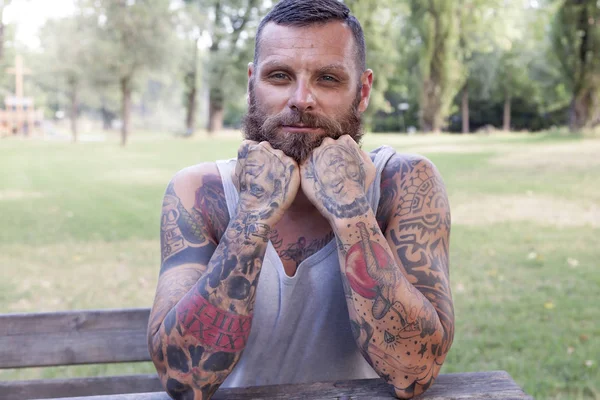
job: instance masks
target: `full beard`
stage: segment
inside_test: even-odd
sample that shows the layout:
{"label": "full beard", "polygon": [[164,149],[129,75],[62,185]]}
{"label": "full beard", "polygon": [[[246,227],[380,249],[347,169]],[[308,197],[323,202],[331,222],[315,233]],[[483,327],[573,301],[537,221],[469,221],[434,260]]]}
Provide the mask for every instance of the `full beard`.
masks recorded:
{"label": "full beard", "polygon": [[[275,115],[269,115],[261,109],[256,100],[252,84],[249,86],[249,109],[243,121],[243,131],[245,139],[258,142],[267,141],[274,148],[280,150],[293,159],[300,165],[308,158],[314,149],[320,146],[326,137],[337,139],[344,135],[350,135],[359,146],[363,135],[361,116],[357,109],[361,99],[359,90],[352,106],[337,118],[332,118],[322,115],[318,115],[289,108]],[[307,133],[279,132],[282,126],[292,126],[295,125],[302,125],[308,128],[321,128],[326,134]]]}

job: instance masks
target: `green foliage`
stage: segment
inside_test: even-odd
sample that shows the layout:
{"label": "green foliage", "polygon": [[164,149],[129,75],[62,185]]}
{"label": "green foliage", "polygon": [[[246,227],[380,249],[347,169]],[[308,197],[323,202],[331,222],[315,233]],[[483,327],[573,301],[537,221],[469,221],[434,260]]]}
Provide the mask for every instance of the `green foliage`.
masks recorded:
{"label": "green foliage", "polygon": [[571,129],[579,129],[600,124],[600,4],[595,0],[563,0],[552,24],[552,39],[555,51],[562,67],[563,79],[571,90],[572,96],[570,123]]}
{"label": "green foliage", "polygon": [[[511,105],[512,129],[541,129],[570,122],[572,127],[592,127],[600,121],[600,49],[600,10],[596,0],[541,0],[534,2],[527,0],[345,0],[364,27],[367,45],[367,61],[375,76],[370,106],[364,119],[368,130],[401,130],[413,125],[424,131],[460,130],[462,93],[468,93],[472,131],[484,125],[502,126],[505,104]],[[244,112],[248,62],[253,58],[254,36],[258,23],[272,5],[272,1],[252,0],[77,0],[75,14],[57,21],[49,21],[40,34],[41,50],[30,54],[20,49],[36,78],[25,80],[39,104],[53,113],[68,106],[76,87],[79,109],[89,116],[121,114],[124,86],[133,105],[138,127],[150,126],[179,131],[187,124],[184,108],[193,108],[200,122],[219,127],[217,119],[224,118],[226,126],[237,127]],[[12,40],[12,26],[4,29],[4,67],[9,67],[14,59],[16,45]],[[1,74],[3,93],[11,92],[13,84],[11,75]],[[408,111],[397,109],[402,102],[409,105]]]}
{"label": "green foliage", "polygon": [[366,115],[365,122],[367,127],[371,127],[373,116],[379,112],[388,113],[392,111],[392,104],[384,97],[389,85],[389,80],[398,72],[400,61],[400,49],[396,41],[395,28],[402,23],[401,10],[406,7],[400,2],[389,0],[351,0],[346,2],[360,22],[364,32],[367,50],[367,68],[374,70],[374,83],[368,111]]}
{"label": "green foliage", "polygon": [[422,83],[420,95],[420,121],[421,129],[427,132],[438,132],[443,128],[444,122],[450,111],[451,102],[461,86],[463,73],[458,51],[459,39],[457,12],[458,3],[454,1],[438,0],[421,1],[417,0],[411,0],[411,21],[415,26],[422,44],[420,59],[420,67]]}

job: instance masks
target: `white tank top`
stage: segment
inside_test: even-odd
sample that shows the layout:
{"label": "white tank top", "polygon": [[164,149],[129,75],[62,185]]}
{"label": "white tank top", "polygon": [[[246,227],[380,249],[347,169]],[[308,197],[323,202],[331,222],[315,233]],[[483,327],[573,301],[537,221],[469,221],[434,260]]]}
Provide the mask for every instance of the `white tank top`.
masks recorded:
{"label": "white tank top", "polygon": [[[340,272],[336,242],[334,238],[320,250],[300,263],[294,277],[290,277],[285,273],[282,262],[272,244],[268,243],[258,283],[251,332],[245,349],[238,363],[221,387],[241,387],[263,385],[299,383],[351,379],[374,378],[379,377],[362,356],[353,338]],[[231,177],[236,164],[234,160],[216,161],[222,180],[230,217],[234,216],[239,198]],[[385,145],[375,156],[376,177],[367,195],[375,212],[379,203],[381,174],[387,162],[396,151]]]}

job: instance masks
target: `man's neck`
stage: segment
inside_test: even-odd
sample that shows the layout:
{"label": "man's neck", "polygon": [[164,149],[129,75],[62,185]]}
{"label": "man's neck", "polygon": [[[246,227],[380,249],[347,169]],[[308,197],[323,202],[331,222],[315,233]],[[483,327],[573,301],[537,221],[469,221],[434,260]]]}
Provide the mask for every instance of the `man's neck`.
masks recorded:
{"label": "man's neck", "polygon": [[289,217],[293,219],[300,218],[309,218],[316,214],[320,214],[316,208],[305,195],[300,187],[295,199],[286,212]]}

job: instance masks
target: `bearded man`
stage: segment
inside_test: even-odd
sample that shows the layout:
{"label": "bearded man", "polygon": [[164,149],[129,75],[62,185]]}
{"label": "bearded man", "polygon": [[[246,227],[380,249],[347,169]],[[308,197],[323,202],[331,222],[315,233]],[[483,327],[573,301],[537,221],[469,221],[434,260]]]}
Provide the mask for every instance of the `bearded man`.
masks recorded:
{"label": "bearded man", "polygon": [[390,384],[398,398],[410,398],[425,391],[437,376],[453,340],[454,318],[448,273],[450,215],[446,193],[440,175],[430,161],[421,157],[399,154],[385,146],[369,154],[360,149],[362,113],[368,108],[374,73],[366,67],[365,41],[360,24],[344,4],[335,0],[281,0],[262,21],[257,32],[254,62],[248,68],[249,109],[244,124],[245,139],[235,160],[199,164],[179,172],[169,184],[164,199],[161,226],[162,266],[148,330],[149,349],[165,390],[175,399],[209,399],[220,386],[234,387],[380,377]]}

